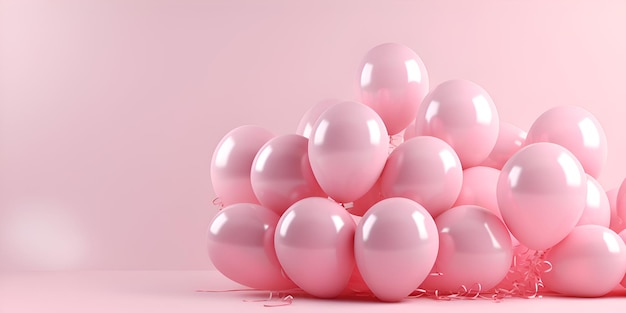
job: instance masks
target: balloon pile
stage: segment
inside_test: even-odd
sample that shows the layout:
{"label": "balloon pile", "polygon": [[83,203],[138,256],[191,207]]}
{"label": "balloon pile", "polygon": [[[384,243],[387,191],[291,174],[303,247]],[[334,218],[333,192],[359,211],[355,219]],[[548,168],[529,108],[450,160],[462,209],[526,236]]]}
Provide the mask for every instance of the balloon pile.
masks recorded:
{"label": "balloon pile", "polygon": [[583,297],[603,296],[626,281],[626,232],[622,232],[626,215],[626,185],[607,193],[596,180],[607,160],[607,140],[600,123],[590,112],[575,106],[557,106],[540,115],[527,132],[500,120],[497,109],[486,90],[467,80],[448,80],[430,90],[428,73],[421,59],[410,48],[397,44],[384,44],[370,49],[361,63],[357,79],[359,89],[358,102],[326,100],[311,108],[302,118],[295,134],[277,136],[260,126],[242,126],[231,131],[219,142],[211,162],[211,181],[222,208],[212,220],[208,232],[208,253],[216,269],[233,281],[255,289],[272,291],[299,290],[318,298],[332,298],[357,294],[377,297],[380,301],[400,301],[409,297],[430,296],[440,299],[488,297],[536,297],[547,293]]}

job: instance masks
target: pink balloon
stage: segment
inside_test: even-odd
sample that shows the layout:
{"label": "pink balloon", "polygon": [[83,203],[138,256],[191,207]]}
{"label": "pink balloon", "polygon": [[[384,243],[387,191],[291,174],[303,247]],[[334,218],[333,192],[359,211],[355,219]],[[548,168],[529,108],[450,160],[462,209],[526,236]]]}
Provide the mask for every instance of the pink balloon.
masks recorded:
{"label": "pink balloon", "polygon": [[495,168],[500,170],[509,158],[515,153],[520,150],[524,143],[527,135],[527,133],[521,129],[511,124],[500,121],[499,132],[495,146],[487,158],[483,161],[482,165]]}
{"label": "pink balloon", "polygon": [[496,189],[498,179],[500,174],[499,170],[489,167],[481,166],[477,166],[463,170],[463,176],[462,187],[459,196],[453,206],[470,205],[476,205],[487,209],[502,219],[500,211],[498,207]]}
{"label": "pink balloon", "polygon": [[208,233],[208,250],[209,256],[216,269],[230,279],[243,285],[257,289],[277,291],[294,288],[295,284],[288,279],[283,274],[274,249],[274,233],[279,217],[275,212],[255,204],[242,203],[232,205],[220,210],[211,222]]}
{"label": "pink balloon", "polygon": [[429,89],[429,80],[427,71],[422,61],[416,53],[406,46],[394,43],[387,43],[372,48],[365,56],[359,68],[360,96],[362,102],[375,110],[381,117],[390,135],[395,135],[407,127],[415,117],[419,106]]}
{"label": "pink balloon", "polygon": [[586,204],[581,217],[577,224],[578,225],[585,225],[590,224],[603,226],[608,228],[610,226],[611,212],[609,200],[606,193],[601,185],[594,178],[587,174],[587,193]]}
{"label": "pink balloon", "polygon": [[622,221],[626,221],[626,179],[625,179],[620,186],[617,193],[616,200],[616,213],[620,220]]}
{"label": "pink balloon", "polygon": [[313,131],[313,128],[319,117],[319,116],[329,108],[334,105],[342,101],[335,99],[325,99],[308,109],[302,117],[297,127],[296,134],[301,135],[306,138],[310,138]]}
{"label": "pink balloon", "polygon": [[366,194],[352,203],[352,207],[349,207],[348,210],[350,213],[358,216],[362,216],[375,204],[384,199],[381,188],[381,183],[379,179]]}
{"label": "pink balloon", "polygon": [[312,197],[301,200],[292,205],[281,217],[276,229],[274,241],[278,259],[288,277],[302,289],[311,295],[322,298],[332,298],[341,294],[348,284],[354,269],[354,235],[356,226],[350,215],[343,207],[328,199]]}
{"label": "pink balloon", "polygon": [[388,155],[389,137],[381,119],[372,109],[362,104],[354,102],[342,102],[331,107],[322,114],[315,125],[313,133],[309,143],[309,158],[313,172],[322,189],[336,201],[344,203],[351,202],[363,196],[374,184],[378,178],[384,166]]}
{"label": "pink balloon", "polygon": [[434,137],[421,136],[409,140],[397,147],[390,155],[381,177],[381,189],[384,197],[403,197],[411,199],[423,205],[433,217],[450,208],[457,198],[461,189],[463,175],[460,162],[454,150],[444,141]]}
{"label": "pink balloon", "polygon": [[502,169],[497,185],[497,193],[498,205],[504,221],[513,235],[522,244],[533,250],[543,250],[553,246],[566,237],[580,219],[586,204],[587,192],[586,176],[581,165],[569,151],[558,145],[551,143],[538,143],[527,146],[512,156]]}
{"label": "pink balloon", "polygon": [[575,227],[568,236],[546,253],[546,259],[552,266],[551,270],[543,274],[542,278],[546,288],[552,291],[569,296],[584,297],[597,297],[602,296],[610,292],[620,283],[626,272],[626,246],[621,238],[613,231],[605,227],[597,225],[584,225]]}
{"label": "pink balloon", "polygon": [[412,138],[416,137],[415,128],[415,120],[408,125],[403,135],[404,142]]}
{"label": "pink balloon", "polygon": [[[619,232],[618,235],[622,240],[622,241],[626,242],[626,230],[623,230]],[[626,276],[621,280],[620,285],[622,285],[622,287],[626,287]]]}
{"label": "pink balloon", "polygon": [[509,233],[504,224],[496,215],[486,209],[473,205],[464,205],[448,210],[435,219],[439,235],[439,252],[432,271],[442,274],[428,277],[421,286],[422,289],[431,290],[438,290],[445,293],[454,293],[460,291],[463,285],[467,289],[487,291],[493,288],[506,276],[511,265],[513,254],[513,249]]}
{"label": "pink balloon", "polygon": [[464,169],[481,164],[488,156],[495,146],[499,130],[499,119],[497,110],[489,94],[481,86],[466,80],[450,80],[439,85],[427,95],[419,109],[416,120],[416,136],[424,135],[437,137],[447,142],[457,153]]}
{"label": "pink balloon", "polygon": [[416,289],[429,274],[437,256],[439,242],[435,223],[427,211],[420,204],[405,198],[388,198],[374,205],[365,215],[357,227],[355,238],[355,255],[357,266],[361,273],[363,278],[376,297],[384,301],[400,301]]}
{"label": "pink balloon", "polygon": [[602,127],[596,118],[588,111],[580,107],[572,106],[558,106],[543,113],[532,125],[528,132],[526,145],[539,142],[550,142],[558,144],[564,147],[574,154],[580,162],[587,173],[597,179],[606,162],[607,156],[607,141],[605,133]]}
{"label": "pink balloon", "polygon": [[606,192],[608,200],[609,198],[609,203],[611,212],[610,225],[610,229],[618,233],[625,229],[626,225],[622,219],[619,216],[617,212],[617,199],[619,188],[610,190]]}
{"label": "pink balloon", "polygon": [[246,125],[234,129],[225,135],[218,145],[213,154],[211,164],[211,179],[214,191],[224,206],[238,203],[259,203],[253,191],[250,179],[251,169],[254,158],[261,147],[274,136],[270,131],[258,126]]}
{"label": "pink balloon", "polygon": [[258,152],[252,165],[251,180],[252,186],[256,196],[261,204],[281,215],[289,206],[302,199],[315,196],[326,197],[314,176],[308,158],[308,140],[300,135],[290,134],[276,137],[268,141]]}

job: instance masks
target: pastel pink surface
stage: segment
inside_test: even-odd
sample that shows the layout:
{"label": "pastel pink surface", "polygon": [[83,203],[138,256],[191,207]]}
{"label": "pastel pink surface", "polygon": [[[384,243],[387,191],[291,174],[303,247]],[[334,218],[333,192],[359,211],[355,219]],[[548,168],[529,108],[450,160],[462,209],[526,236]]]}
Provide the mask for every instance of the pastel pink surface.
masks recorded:
{"label": "pastel pink surface", "polygon": [[498,206],[504,221],[514,237],[522,244],[533,250],[543,250],[553,246],[566,237],[580,219],[586,204],[587,194],[587,185],[586,176],[581,165],[569,151],[558,145],[551,143],[537,143],[525,147],[512,156],[502,169],[497,185]]}
{"label": "pastel pink surface", "polygon": [[257,153],[262,146],[275,135],[261,126],[246,125],[235,128],[225,135],[216,148],[212,156],[210,176],[213,187],[222,205],[226,206],[237,203],[259,203],[253,191],[250,179],[252,164]]}
{"label": "pastel pink surface", "polygon": [[208,255],[216,269],[226,276],[234,281],[252,288],[264,290],[281,290],[293,288],[295,284],[288,279],[284,277],[274,249],[274,232],[280,216],[272,211],[259,205],[241,203],[243,204],[234,204],[223,209],[212,219],[208,231]]}
{"label": "pastel pink surface", "polygon": [[325,197],[324,193],[313,175],[308,156],[308,139],[300,135],[290,134],[271,138],[258,152],[252,164],[250,177],[253,190],[260,203],[280,215],[295,202],[308,197]]}
{"label": "pastel pink surface", "polygon": [[611,210],[609,200],[607,194],[597,180],[587,174],[587,196],[585,208],[580,219],[577,224],[577,226],[590,224],[603,226],[609,228],[611,221]]}
{"label": "pastel pink surface", "polygon": [[429,274],[437,256],[439,245],[439,237],[435,223],[426,209],[416,202],[405,198],[388,198],[377,203],[364,215],[357,227],[355,238],[355,255],[357,267],[367,285],[378,299],[391,302],[400,301],[405,298],[415,290]]}
{"label": "pastel pink surface", "polygon": [[440,84],[425,97],[418,111],[416,121],[416,136],[434,136],[446,141],[455,151],[458,155],[464,169],[481,164],[488,156],[494,147],[498,138],[499,118],[497,110],[490,96],[485,89],[473,82],[465,80],[450,80]]}
{"label": "pastel pink surface", "polygon": [[542,275],[542,279],[548,289],[564,295],[582,297],[597,297],[605,295],[618,286],[626,271],[626,246],[621,238],[613,231],[605,227],[597,225],[585,225],[575,227],[569,235],[546,253],[546,260],[551,263],[552,269]]}
{"label": "pastel pink surface", "polygon": [[423,99],[429,91],[429,80],[428,73],[424,64],[418,55],[408,47],[395,43],[386,43],[377,46],[368,51],[361,63],[358,74],[361,101],[375,110],[382,118],[389,134],[394,135],[406,128],[413,120]]}
{"label": "pastel pink surface", "polygon": [[491,289],[504,279],[510,268],[513,255],[513,250],[510,235],[505,225],[496,215],[484,208],[473,205],[463,205],[451,209],[438,216],[435,220],[439,235],[439,251],[432,272],[442,274],[429,276],[420,287],[430,291],[437,290],[445,294],[456,293],[464,287],[468,290],[479,290],[486,291]]}
{"label": "pastel pink surface", "polygon": [[487,158],[483,161],[482,165],[495,168],[500,170],[509,158],[523,146],[526,139],[527,133],[518,127],[506,122],[500,121],[498,136],[494,147]]}
{"label": "pastel pink surface", "polygon": [[381,188],[384,198],[397,197],[405,197],[413,200],[424,206],[432,216],[436,216],[451,207],[460,192],[462,184],[462,170],[460,162],[454,150],[446,143],[438,138],[427,136],[419,136],[403,143],[391,153],[381,176]]}
{"label": "pastel pink surface", "polygon": [[312,197],[298,201],[287,210],[280,219],[277,226],[274,239],[276,252],[279,261],[288,277],[299,287],[311,295],[322,298],[330,298],[337,297],[347,286],[352,275],[355,264],[354,255],[354,236],[356,225],[349,213],[341,206],[332,201],[325,198]]}
{"label": "pastel pink surface", "polygon": [[389,137],[382,121],[375,111],[363,104],[355,102],[343,102],[333,105],[321,114],[315,125],[308,147],[309,158],[314,175],[322,189],[333,199],[340,202],[351,202],[363,196],[375,183],[385,165],[388,153]]}
{"label": "pastel pink surface", "polygon": [[525,144],[530,144],[540,142],[550,142],[558,144],[564,147],[574,154],[588,174],[595,178],[599,176],[606,162],[608,152],[606,135],[604,130],[595,116],[584,108],[573,106],[559,106],[548,110],[538,117],[529,130]]}

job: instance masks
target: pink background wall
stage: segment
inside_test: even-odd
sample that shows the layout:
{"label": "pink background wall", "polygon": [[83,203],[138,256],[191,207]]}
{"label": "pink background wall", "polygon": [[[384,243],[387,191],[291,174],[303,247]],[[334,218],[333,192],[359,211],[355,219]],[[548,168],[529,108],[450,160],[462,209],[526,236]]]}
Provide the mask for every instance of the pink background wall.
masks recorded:
{"label": "pink background wall", "polygon": [[4,0],[1,4],[0,87],[0,269],[205,269],[211,267],[204,250],[204,231],[216,209],[210,204],[214,196],[209,179],[209,163],[213,150],[226,131],[243,124],[261,124],[280,134],[293,132],[307,107],[326,97],[354,99],[353,85],[359,60],[370,47],[389,41],[407,44],[421,56],[429,71],[432,86],[451,78],[469,78],[489,90],[503,119],[526,129],[539,114],[553,106],[563,104],[581,105],[594,113],[605,128],[610,143],[608,165],[600,180],[607,189],[615,188],[626,174],[626,143],[622,137],[626,129],[626,2],[620,1],[320,1],[205,1],[185,0],[133,1]]}

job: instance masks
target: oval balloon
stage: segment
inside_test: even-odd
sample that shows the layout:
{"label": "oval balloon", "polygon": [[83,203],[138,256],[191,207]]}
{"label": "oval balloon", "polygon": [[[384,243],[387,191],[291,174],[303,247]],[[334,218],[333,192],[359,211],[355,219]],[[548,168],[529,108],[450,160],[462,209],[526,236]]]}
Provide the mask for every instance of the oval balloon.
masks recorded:
{"label": "oval balloon", "polygon": [[299,201],[292,205],[281,217],[277,226],[274,240],[276,252],[279,261],[288,277],[299,287],[306,292],[316,297],[323,298],[334,298],[341,294],[348,284],[354,270],[354,235],[356,226],[351,216],[343,207],[328,199],[324,198],[311,197]]}
{"label": "oval balloon", "polygon": [[584,297],[599,297],[605,295],[618,286],[626,272],[626,246],[621,238],[613,231],[605,227],[597,225],[584,225],[575,227],[568,236],[547,252],[545,258],[551,265],[552,269],[541,276],[546,287],[550,290],[567,296]]}
{"label": "oval balloon", "polygon": [[335,99],[327,99],[319,102],[315,105],[308,109],[302,117],[298,125],[296,130],[296,134],[300,135],[306,138],[310,138],[312,134],[314,126],[318,119],[320,115],[333,105],[342,102],[342,101]]}
{"label": "oval balloon", "polygon": [[381,117],[390,135],[395,135],[404,129],[414,120],[419,106],[429,89],[429,80],[427,71],[422,61],[416,53],[408,47],[394,43],[387,43],[375,47],[366,54],[359,68],[360,96],[362,102],[375,110]]}
{"label": "oval balloon", "polygon": [[590,224],[603,226],[608,228],[610,226],[611,212],[609,200],[607,195],[602,186],[594,178],[587,174],[587,192],[586,205],[581,217],[577,225],[585,225]]}
{"label": "oval balloon", "polygon": [[570,151],[579,160],[586,172],[594,178],[598,177],[606,162],[607,156],[607,141],[605,133],[602,127],[596,118],[588,111],[580,107],[572,106],[557,106],[545,112],[537,118],[530,128],[527,135],[526,144],[531,144],[539,142],[550,142],[561,145]]}
{"label": "oval balloon", "polygon": [[462,186],[459,196],[453,206],[470,205],[476,205],[487,209],[502,219],[500,211],[498,207],[496,189],[497,182],[500,174],[500,171],[494,168],[483,166],[476,166],[464,170]]}
{"label": "oval balloon", "polygon": [[416,123],[416,136],[434,136],[447,142],[456,151],[464,169],[481,164],[488,156],[495,146],[499,131],[499,119],[497,110],[489,94],[481,86],[466,80],[450,80],[439,85],[426,96],[417,114]]}
{"label": "oval balloon", "polygon": [[432,271],[442,274],[429,276],[420,287],[426,290],[437,290],[444,293],[455,293],[463,288],[484,291],[490,290],[505,278],[510,268],[513,256],[513,249],[509,233],[504,224],[496,215],[484,208],[473,205],[464,205],[448,210],[435,219],[439,235],[439,252]]}
{"label": "oval balloon", "polygon": [[512,155],[521,149],[526,139],[527,133],[521,129],[509,123],[500,121],[498,138],[494,147],[487,158],[483,161],[482,165],[494,168],[500,170]]}
{"label": "oval balloon", "polygon": [[550,248],[566,237],[578,222],[586,205],[587,193],[587,187],[586,176],[582,167],[576,159],[567,149],[552,143],[536,143],[523,148],[509,159],[502,170],[497,185],[497,193],[498,205],[504,221],[513,235],[523,245],[534,250],[544,250]]}
{"label": "oval balloon", "polygon": [[404,197],[416,201],[426,208],[433,217],[450,208],[457,198],[462,186],[462,169],[461,164],[454,150],[444,141],[434,137],[426,136],[419,136],[411,139],[401,144],[391,153],[381,176],[381,188],[384,198],[397,197]]}
{"label": "oval balloon", "polygon": [[274,249],[274,233],[279,217],[275,212],[256,204],[241,203],[228,206],[218,212],[211,222],[208,232],[208,251],[210,259],[217,270],[233,281],[252,288],[275,291],[294,288],[295,284],[288,279],[283,274]]}
{"label": "oval balloon", "polygon": [[312,137],[309,141],[309,158],[313,172],[319,184],[326,194],[338,202],[347,203],[356,200],[365,194],[374,184],[378,178],[385,164],[388,155],[389,143],[389,137],[381,119],[372,109],[362,104],[354,102],[342,102],[331,107],[322,114],[315,125]]}
{"label": "oval balloon", "polygon": [[237,203],[259,203],[252,188],[250,177],[252,164],[255,157],[260,148],[275,135],[263,127],[250,125],[246,125],[234,129],[225,135],[219,143],[213,154],[211,162],[211,179],[214,191],[219,198],[222,204],[226,206]]}
{"label": "oval balloon", "polygon": [[377,298],[384,301],[399,301],[406,297],[417,288],[428,275],[435,261],[439,244],[436,225],[429,213],[420,204],[405,198],[390,198],[381,201],[373,206],[363,217],[357,228],[355,236],[355,256],[358,268],[365,282]]}
{"label": "oval balloon", "polygon": [[252,164],[251,181],[254,192],[257,198],[262,205],[274,211],[280,215],[292,204],[302,199],[315,196],[324,197],[324,193],[314,177],[308,157],[308,141],[305,137],[293,134],[278,136],[270,140],[259,150]]}

